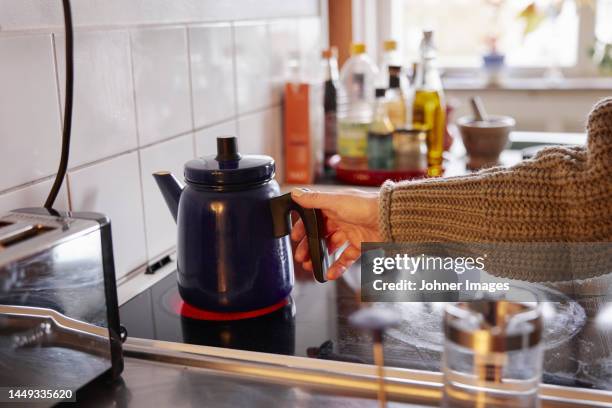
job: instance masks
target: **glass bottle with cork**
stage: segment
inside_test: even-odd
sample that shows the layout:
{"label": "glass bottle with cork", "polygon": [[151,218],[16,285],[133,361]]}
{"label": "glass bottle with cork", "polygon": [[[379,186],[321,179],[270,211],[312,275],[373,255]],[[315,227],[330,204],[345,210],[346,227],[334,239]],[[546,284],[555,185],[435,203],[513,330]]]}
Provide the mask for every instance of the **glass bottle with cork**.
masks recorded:
{"label": "glass bottle with cork", "polygon": [[428,131],[427,142],[427,148],[428,176],[435,177],[442,175],[445,126],[446,126],[444,97],[441,79],[436,66],[436,50],[433,43],[433,31],[426,29],[423,33],[423,38],[420,46],[421,60],[415,75],[415,94],[413,104],[413,127]]}
{"label": "glass bottle with cork", "polygon": [[393,169],[394,163],[393,136],[394,128],[387,113],[387,102],[385,98],[386,89],[382,88],[377,88],[375,93],[376,99],[372,121],[368,133],[368,169]]}

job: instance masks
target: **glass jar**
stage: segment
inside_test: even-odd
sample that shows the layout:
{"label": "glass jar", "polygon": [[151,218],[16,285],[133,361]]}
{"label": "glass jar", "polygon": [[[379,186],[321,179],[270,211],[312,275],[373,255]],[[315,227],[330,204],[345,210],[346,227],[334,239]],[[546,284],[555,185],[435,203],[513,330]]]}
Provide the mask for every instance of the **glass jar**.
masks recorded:
{"label": "glass jar", "polygon": [[414,171],[423,171],[427,169],[427,147],[426,143],[428,130],[415,128],[401,128],[395,130],[393,136],[393,145],[395,169],[399,170]]}
{"label": "glass jar", "polygon": [[540,307],[529,304],[501,301],[464,302],[448,305],[445,310],[444,319],[445,343],[442,363],[444,376],[444,401],[443,406],[456,408],[479,407],[539,407],[538,389],[542,374],[543,352],[541,343],[542,331],[542,320]]}

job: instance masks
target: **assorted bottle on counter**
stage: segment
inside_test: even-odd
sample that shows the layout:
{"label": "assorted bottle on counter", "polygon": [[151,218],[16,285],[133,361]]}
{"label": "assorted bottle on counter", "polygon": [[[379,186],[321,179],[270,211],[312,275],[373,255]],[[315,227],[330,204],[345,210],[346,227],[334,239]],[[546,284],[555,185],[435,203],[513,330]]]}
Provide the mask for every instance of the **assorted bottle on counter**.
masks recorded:
{"label": "assorted bottle on counter", "polygon": [[358,167],[367,165],[367,135],[372,120],[375,83],[378,73],[378,69],[366,52],[365,44],[352,44],[351,56],[344,64],[340,73],[340,80],[338,92],[337,130],[337,150],[345,165]]}
{"label": "assorted bottle on counter", "polygon": [[377,88],[375,93],[376,99],[372,120],[369,126],[367,141],[367,150],[368,168],[377,169],[389,169],[393,168],[393,137],[394,127],[389,116],[387,103],[385,99],[386,88]]}
{"label": "assorted bottle on counter", "polygon": [[346,60],[338,77],[336,52],[332,49],[323,53],[325,71],[324,94],[325,124],[325,162],[336,153],[341,156],[341,165],[346,168],[407,171],[412,172],[426,171],[428,176],[440,176],[442,172],[442,159],[445,129],[445,112],[443,88],[436,65],[436,50],[433,43],[433,31],[424,31],[420,48],[421,60],[413,65],[410,79],[400,62],[395,41],[386,41],[383,45],[384,52],[380,71],[367,54],[365,44],[352,44],[350,58]]}
{"label": "assorted bottle on counter", "polygon": [[428,132],[427,137],[427,160],[429,176],[442,176],[442,167],[444,144],[444,137],[446,124],[444,98],[441,79],[436,64],[436,50],[433,43],[433,31],[424,31],[420,48],[421,60],[414,75],[414,95],[412,123],[414,127]]}
{"label": "assorted bottle on counter", "polygon": [[324,85],[324,143],[324,161],[326,170],[329,166],[329,161],[332,156],[336,154],[337,148],[337,95],[339,76],[337,56],[338,52],[336,47],[331,48],[323,51],[322,56],[323,68],[322,66]]}

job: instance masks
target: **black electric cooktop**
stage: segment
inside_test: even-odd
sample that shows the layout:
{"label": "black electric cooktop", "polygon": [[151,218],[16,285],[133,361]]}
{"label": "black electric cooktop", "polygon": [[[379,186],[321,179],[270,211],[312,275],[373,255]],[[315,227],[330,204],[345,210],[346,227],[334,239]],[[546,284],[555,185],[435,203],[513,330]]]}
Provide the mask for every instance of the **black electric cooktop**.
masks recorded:
{"label": "black electric cooktop", "polygon": [[[174,272],[147,290],[120,307],[121,323],[127,328],[129,336],[193,344],[361,363],[372,363],[371,342],[370,334],[348,325],[348,317],[360,307],[357,293],[359,269],[350,269],[342,279],[324,284],[317,283],[307,274],[297,278],[294,290],[286,305],[269,314],[249,319],[232,321],[206,321],[183,316],[180,312],[180,301]],[[609,293],[571,298],[555,289],[550,289],[546,296],[552,301],[544,305],[544,338],[546,351],[544,362],[544,383],[607,390],[612,390],[612,298]],[[444,303],[382,303],[377,306],[392,308],[401,314],[403,324],[385,334],[385,365],[406,368],[439,371],[443,344],[441,326]],[[611,278],[602,280],[596,284],[611,288]]]}

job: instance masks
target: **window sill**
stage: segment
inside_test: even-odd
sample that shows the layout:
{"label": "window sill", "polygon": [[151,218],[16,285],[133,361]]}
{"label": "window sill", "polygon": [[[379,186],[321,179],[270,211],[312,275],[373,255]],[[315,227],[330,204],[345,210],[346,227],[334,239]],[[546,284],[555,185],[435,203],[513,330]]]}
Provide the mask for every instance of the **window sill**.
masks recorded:
{"label": "window sill", "polygon": [[490,84],[483,78],[460,78],[446,77],[443,80],[445,90],[452,91],[496,91],[500,90],[509,91],[612,91],[612,77],[580,78],[563,78],[556,80],[549,80],[542,78],[508,78],[504,79],[498,84]]}

